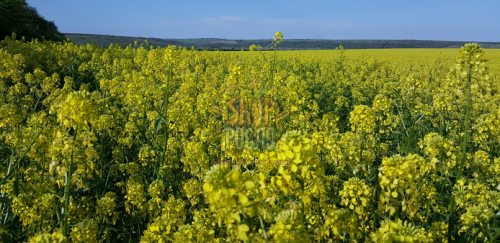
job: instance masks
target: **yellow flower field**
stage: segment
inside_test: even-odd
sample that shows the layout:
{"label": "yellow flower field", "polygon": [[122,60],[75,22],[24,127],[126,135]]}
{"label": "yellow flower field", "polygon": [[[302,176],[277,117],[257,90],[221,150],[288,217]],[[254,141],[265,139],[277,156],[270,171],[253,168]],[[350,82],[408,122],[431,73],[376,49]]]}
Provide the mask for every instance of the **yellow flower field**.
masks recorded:
{"label": "yellow flower field", "polygon": [[251,52],[211,52],[182,47],[155,48],[144,43],[122,48],[115,44],[106,49],[91,45],[81,46],[68,42],[58,43],[43,41],[26,42],[8,38],[0,44],[0,238],[2,242],[448,242],[499,242],[500,231],[500,50],[484,50],[473,42],[459,49],[417,49],[361,50],[279,51],[283,36],[279,31],[274,37],[275,51],[261,51],[258,46],[250,46]]}

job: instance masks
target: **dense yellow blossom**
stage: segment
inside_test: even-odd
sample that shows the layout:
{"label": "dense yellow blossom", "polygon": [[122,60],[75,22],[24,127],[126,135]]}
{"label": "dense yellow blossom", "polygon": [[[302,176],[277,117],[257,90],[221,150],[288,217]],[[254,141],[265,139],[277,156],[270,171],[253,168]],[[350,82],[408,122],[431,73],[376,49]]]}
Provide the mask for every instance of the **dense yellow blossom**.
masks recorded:
{"label": "dense yellow blossom", "polygon": [[[498,50],[484,50],[476,44],[468,44],[459,50],[445,49],[439,57],[436,50],[346,50],[341,46],[335,50],[313,51],[278,51],[285,42],[278,31],[266,46],[251,45],[249,52],[198,51],[179,46],[153,47],[147,43],[124,46],[112,44],[107,48],[63,42],[36,41],[30,42],[8,38],[0,44],[0,235],[0,241],[61,242],[407,242],[493,241],[499,225],[500,197],[500,56]],[[240,133],[230,135],[229,128]]]}

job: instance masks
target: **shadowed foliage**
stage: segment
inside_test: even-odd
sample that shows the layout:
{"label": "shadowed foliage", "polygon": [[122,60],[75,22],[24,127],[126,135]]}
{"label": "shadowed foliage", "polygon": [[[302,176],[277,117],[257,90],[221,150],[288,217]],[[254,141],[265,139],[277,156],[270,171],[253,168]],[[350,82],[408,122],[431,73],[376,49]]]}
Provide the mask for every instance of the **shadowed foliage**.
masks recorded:
{"label": "shadowed foliage", "polygon": [[44,38],[48,40],[61,41],[65,38],[58,30],[53,21],[48,21],[38,14],[35,8],[28,5],[25,0],[2,0],[0,3],[0,38],[3,38],[12,34],[15,33],[19,36],[24,36],[26,40],[30,40],[33,38]]}

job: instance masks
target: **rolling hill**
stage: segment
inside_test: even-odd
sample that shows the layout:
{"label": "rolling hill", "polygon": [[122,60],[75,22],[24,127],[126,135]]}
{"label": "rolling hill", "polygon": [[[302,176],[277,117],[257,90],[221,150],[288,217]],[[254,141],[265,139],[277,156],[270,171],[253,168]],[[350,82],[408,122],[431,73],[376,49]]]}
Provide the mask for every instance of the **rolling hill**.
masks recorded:
{"label": "rolling hill", "polygon": [[[94,43],[98,46],[107,47],[113,43],[119,43],[125,46],[132,44],[136,41],[140,44],[147,40],[150,45],[164,47],[168,45],[184,46],[189,48],[194,47],[198,49],[221,50],[238,50],[243,49],[247,50],[249,46],[253,44],[262,46],[264,50],[271,49],[272,43],[272,39],[238,40],[211,38],[183,39],[168,39],[104,35],[68,33],[64,33],[65,37],[77,44],[84,45],[88,43]],[[326,49],[334,49],[340,45],[347,49],[377,49],[400,48],[459,48],[465,44],[475,41],[445,41],[423,40],[331,40],[309,39],[287,39],[278,47],[282,50],[303,50]],[[500,42],[478,42],[483,48],[490,49],[500,49]]]}

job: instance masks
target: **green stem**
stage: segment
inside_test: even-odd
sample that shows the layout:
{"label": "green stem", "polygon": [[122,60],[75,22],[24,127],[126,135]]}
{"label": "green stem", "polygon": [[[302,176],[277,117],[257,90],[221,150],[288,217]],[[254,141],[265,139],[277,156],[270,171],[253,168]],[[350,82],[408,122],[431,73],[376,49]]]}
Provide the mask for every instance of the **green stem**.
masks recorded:
{"label": "green stem", "polygon": [[[464,138],[462,146],[462,154],[460,164],[457,173],[457,181],[461,179],[462,176],[463,166],[466,159],[466,149],[468,142],[469,119],[472,100],[471,102],[471,80],[472,64],[469,63],[469,69],[467,83],[466,85],[468,90],[467,93],[467,103],[465,121],[464,130]],[[449,208],[450,209],[448,227],[448,242],[451,242],[451,238],[453,227],[453,212],[455,201],[453,194],[452,194],[450,203]],[[469,61],[471,57],[471,54],[469,54]]]}
{"label": "green stem", "polygon": [[277,46],[275,43],[274,48],[274,54],[272,66],[271,75],[271,88],[269,89],[273,88],[274,82],[274,71],[276,59],[276,55],[277,49],[276,51]]}
{"label": "green stem", "polygon": [[168,143],[168,137],[169,139],[168,132],[168,101],[169,85],[170,73],[171,69],[171,65],[169,65],[167,77],[167,84],[164,101],[165,107],[165,111],[164,115],[165,119],[164,140],[164,146],[162,155],[162,159],[160,163],[159,162],[159,167],[157,171],[158,172],[157,177],[158,178],[160,178],[160,173],[159,173],[161,166],[165,160]]}
{"label": "green stem", "polygon": [[362,165],[362,156],[363,152],[364,140],[364,126],[362,126],[361,135],[360,151],[359,158],[359,165]]}
{"label": "green stem", "polygon": [[301,205],[302,220],[302,224],[305,226],[306,223],[305,208],[303,196],[304,194],[302,189],[302,197],[300,201]]}
{"label": "green stem", "polygon": [[262,219],[260,215],[259,217],[260,225],[261,226],[264,238],[265,239],[267,239],[267,233],[266,233],[264,224]]}
{"label": "green stem", "polygon": [[[71,181],[72,172],[73,174],[72,167],[74,154],[74,150],[72,147],[70,162],[68,170],[66,173],[66,183],[64,193],[64,203],[65,203],[64,207],[64,211],[62,228],[64,237],[68,237],[67,228],[68,228],[68,224],[69,204],[70,190],[72,179]],[[76,126],[75,131],[73,138],[73,142],[75,142],[78,129],[78,126]]]}
{"label": "green stem", "polygon": [[449,208],[449,213],[448,226],[448,230],[447,234],[448,242],[452,242],[452,233],[454,226],[454,221],[452,220],[454,211],[455,201],[454,195],[452,195],[451,198]]}
{"label": "green stem", "polygon": [[411,146],[413,134],[413,126],[412,117],[413,109],[414,105],[415,95],[416,86],[413,87],[412,102],[410,108],[409,117],[408,121],[409,121],[408,125],[409,133],[406,151],[405,150],[406,154],[409,154],[409,150],[411,149]]}
{"label": "green stem", "polygon": [[469,121],[471,105],[472,101],[471,100],[471,73],[472,65],[469,65],[469,70],[467,84],[468,91],[467,94],[467,106],[466,111],[465,124],[464,128],[465,130],[464,139],[462,147],[462,156],[460,164],[458,173],[457,180],[461,179],[464,163],[466,159],[466,149],[468,142],[469,125]]}

